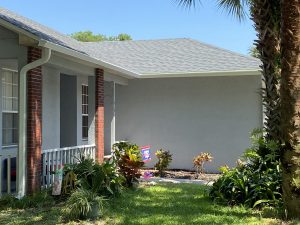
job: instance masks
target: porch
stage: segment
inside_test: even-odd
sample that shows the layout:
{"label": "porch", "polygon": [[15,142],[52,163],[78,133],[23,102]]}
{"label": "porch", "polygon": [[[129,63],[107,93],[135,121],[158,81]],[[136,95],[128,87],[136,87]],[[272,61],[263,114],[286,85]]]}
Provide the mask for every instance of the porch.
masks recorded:
{"label": "porch", "polygon": [[[1,23],[0,28],[0,149],[0,193],[15,193],[19,196],[34,192],[42,187],[51,185],[51,179],[50,171],[67,163],[74,163],[78,154],[91,154],[93,158],[101,162],[104,157],[104,135],[108,137],[106,151],[109,155],[111,145],[114,141],[114,109],[110,109],[107,122],[104,118],[104,83],[111,85],[117,83],[126,84],[129,77],[123,74],[124,70],[103,62],[91,57],[86,53],[64,46],[60,46],[56,43],[49,43],[44,40],[39,41],[27,32],[23,33],[20,29]],[[114,99],[113,95],[108,97]],[[105,125],[110,126],[104,129]]]}
{"label": "porch", "polygon": [[[96,145],[83,145],[81,146],[77,146],[61,148],[43,150],[41,156],[41,182],[40,186],[43,188],[49,188],[53,184],[54,176],[53,171],[54,173],[57,169],[61,169],[67,164],[73,164],[78,162],[82,157],[89,158],[96,160]],[[0,153],[0,179],[1,183],[0,188],[0,194],[17,194],[17,154],[6,154]]]}
{"label": "porch", "polygon": [[[105,81],[103,70],[89,67],[64,59],[58,55],[54,55],[47,63],[29,70],[25,79],[19,60],[15,59],[6,60],[0,59],[0,111],[0,127],[2,131],[0,135],[0,188],[0,194],[11,193],[22,196],[26,193],[31,193],[43,187],[47,188],[51,186],[53,179],[52,171],[66,164],[77,162],[79,156],[84,155],[99,161],[104,159],[104,132],[108,139],[106,153],[110,155],[110,148],[114,138],[114,109],[110,107],[108,121],[104,121],[104,85],[115,85],[115,81],[119,82],[117,76],[105,72]],[[27,51],[29,61],[35,62],[44,56],[41,50],[29,47]],[[104,123],[109,127],[104,130]],[[115,98],[110,94],[108,98]]]}

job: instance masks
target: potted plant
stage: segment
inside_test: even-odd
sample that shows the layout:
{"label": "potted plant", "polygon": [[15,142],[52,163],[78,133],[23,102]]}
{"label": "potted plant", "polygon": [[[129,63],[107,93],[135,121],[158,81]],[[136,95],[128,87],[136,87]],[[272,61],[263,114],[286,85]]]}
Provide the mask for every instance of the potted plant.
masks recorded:
{"label": "potted plant", "polygon": [[66,210],[69,218],[74,219],[95,219],[99,218],[102,214],[103,210],[103,204],[104,198],[99,196],[95,193],[92,191],[81,188],[73,192],[69,198],[66,204],[67,209]]}

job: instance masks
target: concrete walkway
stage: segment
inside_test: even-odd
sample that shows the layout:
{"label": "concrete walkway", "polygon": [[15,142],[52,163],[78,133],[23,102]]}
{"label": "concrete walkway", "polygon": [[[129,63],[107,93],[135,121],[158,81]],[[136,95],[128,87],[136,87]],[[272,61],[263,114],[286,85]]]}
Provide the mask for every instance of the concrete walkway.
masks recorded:
{"label": "concrete walkway", "polygon": [[170,183],[177,184],[184,183],[193,184],[206,185],[211,186],[213,183],[213,181],[198,180],[184,179],[165,178],[156,177],[152,177],[147,179],[144,178],[140,178],[141,183],[142,182],[155,183]]}

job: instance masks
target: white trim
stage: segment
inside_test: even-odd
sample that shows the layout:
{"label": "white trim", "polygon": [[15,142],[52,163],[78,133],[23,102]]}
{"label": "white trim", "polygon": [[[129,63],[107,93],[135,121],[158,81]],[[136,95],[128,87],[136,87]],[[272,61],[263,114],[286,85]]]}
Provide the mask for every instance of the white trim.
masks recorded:
{"label": "white trim", "polygon": [[1,67],[0,69],[7,71],[12,72],[18,73],[18,70],[8,68],[4,67]]}
{"label": "white trim", "polygon": [[78,146],[74,146],[61,148],[51,149],[42,150],[42,154],[51,152],[64,151],[76,149],[87,148],[91,148],[96,146],[94,145],[80,145]]}
{"label": "white trim", "polygon": [[2,145],[2,149],[9,148],[17,148],[18,146],[18,144],[13,144],[11,145]]}
{"label": "white trim", "polygon": [[201,77],[220,76],[245,76],[252,75],[250,76],[256,75],[254,76],[261,75],[261,71],[259,70],[238,70],[236,71],[215,71],[195,72],[190,72],[170,73],[147,73],[141,74],[139,78],[159,78],[186,77]]}

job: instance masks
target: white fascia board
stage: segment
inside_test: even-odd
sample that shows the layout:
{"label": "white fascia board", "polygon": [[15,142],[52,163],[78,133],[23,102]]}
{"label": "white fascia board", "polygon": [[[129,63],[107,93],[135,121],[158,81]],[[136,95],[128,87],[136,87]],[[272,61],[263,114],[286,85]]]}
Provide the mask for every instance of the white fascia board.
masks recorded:
{"label": "white fascia board", "polygon": [[103,61],[89,56],[85,54],[56,44],[44,40],[40,40],[42,41],[39,41],[39,46],[51,49],[51,50],[62,53],[66,55],[74,57],[80,59],[84,61],[87,61],[95,65],[95,67],[99,66],[116,71],[129,76],[130,77],[136,78],[139,77],[139,74],[133,72],[125,69],[121,67]]}
{"label": "white fascia board", "polygon": [[198,72],[189,72],[183,73],[185,72],[175,73],[156,73],[150,74],[145,73],[140,75],[139,78],[143,78],[141,79],[148,78],[163,78],[190,77],[204,77],[223,76],[253,76],[261,75],[261,71],[259,70],[238,70],[236,71],[224,71]]}

